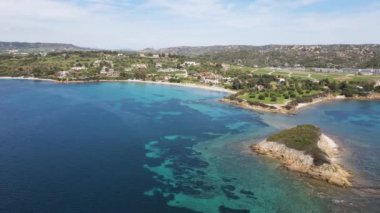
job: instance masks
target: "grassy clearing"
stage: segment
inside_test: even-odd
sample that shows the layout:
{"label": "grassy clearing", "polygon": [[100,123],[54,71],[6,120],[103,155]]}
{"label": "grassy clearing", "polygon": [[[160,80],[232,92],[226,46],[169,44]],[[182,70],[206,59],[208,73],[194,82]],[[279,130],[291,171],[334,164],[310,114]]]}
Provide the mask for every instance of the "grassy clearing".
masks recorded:
{"label": "grassy clearing", "polygon": [[[258,92],[253,95],[248,93],[246,93],[239,97],[247,101],[262,103],[267,104],[283,104],[290,99],[286,99],[282,96],[277,96],[275,101],[270,97],[265,97],[265,93],[263,92]],[[266,98],[264,99],[259,99],[260,95],[262,95]]]}
{"label": "grassy clearing", "polygon": [[261,69],[256,69],[254,73],[258,75],[261,75],[268,74],[274,71],[275,70],[272,70],[268,68],[259,68]]}
{"label": "grassy clearing", "polygon": [[373,80],[375,81],[380,80],[380,76],[376,75],[370,76],[361,76],[356,74],[340,73],[322,73],[307,71],[275,70],[273,70],[269,68],[258,68],[260,69],[255,69],[254,73],[260,75],[268,74],[277,75],[284,76],[282,77],[288,78],[290,73],[292,73],[292,77],[303,79],[310,79],[309,76],[314,79],[320,80],[325,79],[340,81],[364,81]]}
{"label": "grassy clearing", "polygon": [[[266,90],[259,92],[250,92],[252,93],[247,92],[240,96],[238,97],[247,101],[254,102],[256,102],[266,104],[278,104],[280,105],[285,104],[291,101],[301,97],[313,95],[321,93],[321,91],[317,90],[315,90],[308,91],[303,90],[301,95],[298,91],[293,91],[294,95],[293,97],[292,97],[288,94],[292,92],[286,90],[281,92],[273,91],[264,91]],[[277,98],[272,98],[272,97],[276,97]]]}

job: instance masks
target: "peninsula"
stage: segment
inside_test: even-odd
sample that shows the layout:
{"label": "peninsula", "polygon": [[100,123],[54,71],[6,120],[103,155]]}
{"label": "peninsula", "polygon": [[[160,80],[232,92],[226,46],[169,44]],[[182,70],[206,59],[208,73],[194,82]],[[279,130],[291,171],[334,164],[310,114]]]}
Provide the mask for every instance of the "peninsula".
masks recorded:
{"label": "peninsula", "polygon": [[327,181],[328,183],[343,187],[348,187],[352,186],[351,180],[351,174],[340,165],[336,157],[339,156],[338,147],[334,141],[322,133],[320,129],[312,125],[301,125],[272,135],[262,142],[252,145],[251,148],[256,153],[278,159],[285,167],[293,171],[304,173],[316,179]]}

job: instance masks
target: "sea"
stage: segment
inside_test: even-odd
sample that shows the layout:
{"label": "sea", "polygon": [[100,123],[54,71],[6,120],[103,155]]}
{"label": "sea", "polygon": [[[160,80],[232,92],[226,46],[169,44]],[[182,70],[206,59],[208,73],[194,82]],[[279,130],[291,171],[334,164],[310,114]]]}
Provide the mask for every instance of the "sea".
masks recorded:
{"label": "sea", "polygon": [[[28,80],[0,80],[0,212],[63,212],[67,213],[98,212],[164,213],[201,212],[296,212],[379,212],[380,205],[380,101],[340,101],[324,103],[305,108],[296,115],[284,115],[249,111],[219,102],[226,93],[174,86],[138,83],[97,83],[65,84]],[[295,172],[289,171],[275,160],[251,152],[250,145],[259,142],[269,135],[299,124],[314,124],[337,142],[345,167],[353,174],[354,188],[340,188]]]}

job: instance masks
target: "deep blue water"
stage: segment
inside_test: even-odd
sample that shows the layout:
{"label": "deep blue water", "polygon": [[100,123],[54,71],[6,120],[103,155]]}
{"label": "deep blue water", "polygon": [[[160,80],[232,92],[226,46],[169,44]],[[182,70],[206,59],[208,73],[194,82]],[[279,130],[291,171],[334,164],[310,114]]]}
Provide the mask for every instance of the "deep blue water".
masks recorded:
{"label": "deep blue water", "polygon": [[[337,102],[315,106],[305,110],[296,116],[287,116],[257,113],[222,104],[217,101],[226,94],[201,90],[167,86],[127,83],[72,84],[68,85],[37,81],[9,80],[0,80],[0,212],[217,212],[249,211],[254,212],[375,212],[380,208],[377,190],[380,186],[380,143],[378,136],[380,129],[380,102]],[[300,123],[310,123],[318,125],[341,145],[345,154],[349,156],[347,161],[354,174],[359,178],[356,189],[342,189],[286,171],[277,162],[254,155],[249,150],[248,146],[273,132]]]}

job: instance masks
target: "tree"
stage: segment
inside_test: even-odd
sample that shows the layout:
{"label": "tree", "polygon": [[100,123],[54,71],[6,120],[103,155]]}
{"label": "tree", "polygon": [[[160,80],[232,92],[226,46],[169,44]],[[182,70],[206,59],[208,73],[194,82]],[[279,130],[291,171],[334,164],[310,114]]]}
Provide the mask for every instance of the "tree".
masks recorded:
{"label": "tree", "polygon": [[339,84],[339,88],[340,90],[344,90],[348,89],[348,85],[346,81],[344,81]]}
{"label": "tree", "polygon": [[346,89],[343,89],[341,94],[345,96],[346,97],[353,97],[354,96],[354,92],[348,88],[344,88]]}
{"label": "tree", "polygon": [[223,68],[222,64],[218,63],[215,65],[216,70],[219,71]]}
{"label": "tree", "polygon": [[238,90],[242,88],[242,87],[241,83],[239,79],[234,79],[232,85],[232,89]]}
{"label": "tree", "polygon": [[134,75],[136,79],[140,79],[145,80],[146,79],[146,75],[147,75],[145,70],[140,70],[142,69],[138,70],[134,73]]}
{"label": "tree", "polygon": [[334,82],[329,82],[328,85],[329,89],[334,92],[336,92],[338,90],[338,86],[336,82],[337,81],[332,81]]}

